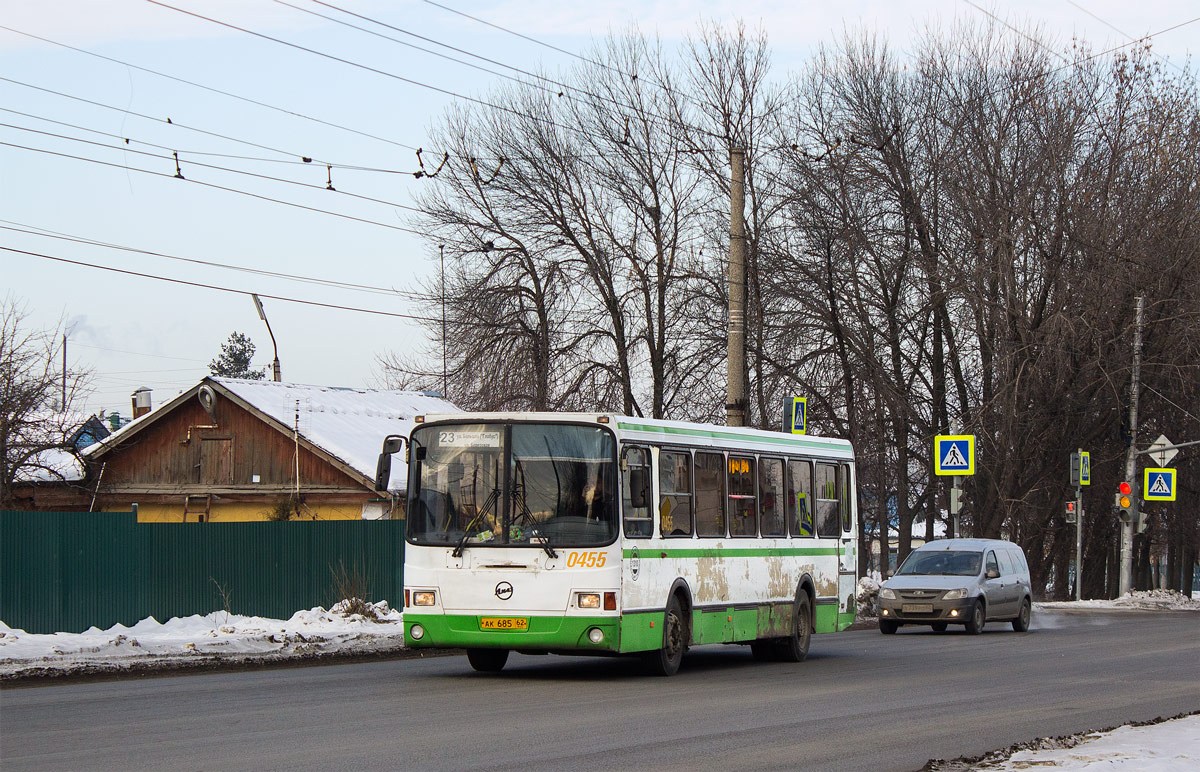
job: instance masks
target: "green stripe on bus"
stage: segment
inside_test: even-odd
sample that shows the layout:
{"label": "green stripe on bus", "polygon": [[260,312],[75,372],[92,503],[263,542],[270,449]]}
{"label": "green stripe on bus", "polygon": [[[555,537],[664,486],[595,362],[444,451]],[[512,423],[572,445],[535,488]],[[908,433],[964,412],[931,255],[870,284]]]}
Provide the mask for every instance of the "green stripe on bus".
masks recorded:
{"label": "green stripe on bus", "polygon": [[[829,556],[836,556],[840,553],[838,547],[786,548],[661,548],[648,546],[638,550],[638,558],[643,559],[729,557],[783,557],[804,556],[808,557]],[[624,549],[622,554],[625,559],[633,558],[633,549]]]}
{"label": "green stripe on bus", "polygon": [[632,423],[618,422],[618,427],[623,430],[638,431],[671,435],[679,435],[699,438],[728,440],[746,442],[757,442],[796,447],[803,447],[827,449],[840,447],[836,444],[794,438],[786,435],[772,436],[747,435],[717,430],[704,430],[674,427],[644,425]]}

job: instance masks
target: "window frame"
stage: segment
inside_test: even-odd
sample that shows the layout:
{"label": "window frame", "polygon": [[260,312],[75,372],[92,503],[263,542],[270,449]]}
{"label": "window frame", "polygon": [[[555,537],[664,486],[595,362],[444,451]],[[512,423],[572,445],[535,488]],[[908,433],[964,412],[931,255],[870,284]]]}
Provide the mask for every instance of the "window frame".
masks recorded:
{"label": "window frame", "polygon": [[[730,538],[759,538],[759,516],[758,465],[759,461],[756,454],[729,452],[726,459],[726,528]],[[749,472],[752,492],[749,496],[733,493],[733,465],[735,461],[748,461],[750,465]],[[734,503],[735,497],[739,502],[749,499],[751,503],[752,527],[749,533],[735,533],[733,528],[734,522]]]}
{"label": "window frame", "polygon": [[[659,446],[659,472],[658,476],[659,494],[654,516],[656,520],[660,538],[667,539],[692,539],[696,538],[695,517],[695,474],[694,453],[690,448],[668,447]],[[687,497],[689,517],[689,529],[687,533],[670,534],[665,531],[662,524],[662,505],[666,495]],[[663,458],[664,454],[682,455],[687,457],[688,481],[687,492],[673,491],[668,495],[662,485]]]}

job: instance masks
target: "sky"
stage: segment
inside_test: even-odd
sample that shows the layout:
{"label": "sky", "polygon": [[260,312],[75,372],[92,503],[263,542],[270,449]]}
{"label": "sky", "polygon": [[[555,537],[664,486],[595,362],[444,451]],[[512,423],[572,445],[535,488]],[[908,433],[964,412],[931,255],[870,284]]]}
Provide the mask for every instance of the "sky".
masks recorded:
{"label": "sky", "polygon": [[[259,293],[275,338],[283,380],[317,385],[382,386],[379,354],[415,355],[431,345],[413,317],[428,314],[406,294],[438,276],[437,245],[422,237],[409,206],[424,182],[412,176],[431,127],[455,99],[484,96],[501,78],[311,14],[318,13],[466,60],[438,43],[526,70],[563,71],[599,36],[636,27],[672,48],[706,20],[728,25],[738,19],[767,31],[777,78],[801,68],[820,43],[832,42],[844,27],[866,26],[903,51],[925,25],[986,20],[985,10],[1011,23],[1037,25],[1063,49],[1080,36],[1099,51],[1200,17],[1193,0],[1024,0],[987,4],[973,0],[846,0],[838,4],[769,0],[625,0],[584,4],[547,0],[327,0],[104,0],[3,0],[0,36],[0,295],[23,306],[29,329],[66,330],[69,366],[93,373],[86,410],[130,413],[130,394],[141,385],[153,388],[156,406],[199,381],[232,331],[247,333],[258,347],[252,364],[269,372],[274,346],[249,294]],[[1155,50],[1181,68],[1200,42],[1200,21],[1156,36]]]}

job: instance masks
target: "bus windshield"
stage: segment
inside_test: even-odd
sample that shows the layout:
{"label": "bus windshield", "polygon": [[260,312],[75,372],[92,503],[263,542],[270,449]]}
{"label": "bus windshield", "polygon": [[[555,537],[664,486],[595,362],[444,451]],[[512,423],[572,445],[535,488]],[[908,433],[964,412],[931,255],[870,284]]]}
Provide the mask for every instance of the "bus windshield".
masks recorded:
{"label": "bus windshield", "polygon": [[615,439],[602,427],[549,423],[428,424],[417,428],[412,437],[407,523],[408,539],[415,544],[466,547],[485,545],[548,548],[559,547],[601,546],[612,542],[617,534]]}

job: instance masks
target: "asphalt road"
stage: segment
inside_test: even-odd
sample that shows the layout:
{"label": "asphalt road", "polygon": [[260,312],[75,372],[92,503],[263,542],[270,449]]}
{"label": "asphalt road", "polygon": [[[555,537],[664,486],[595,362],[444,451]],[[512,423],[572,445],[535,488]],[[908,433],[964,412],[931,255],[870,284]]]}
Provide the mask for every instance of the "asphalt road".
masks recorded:
{"label": "asphalt road", "polygon": [[930,759],[977,755],[1012,743],[1200,711],[1200,617],[1192,613],[1044,612],[1027,635],[992,622],[981,636],[906,628],[893,637],[869,629],[816,637],[807,663],[756,664],[744,647],[702,647],[689,652],[677,677],[644,677],[633,660],[513,656],[501,675],[476,675],[462,656],[367,662],[326,666],[154,677],[6,689],[0,693],[0,767],[7,772],[27,770],[511,770],[706,769],[917,770]]}

